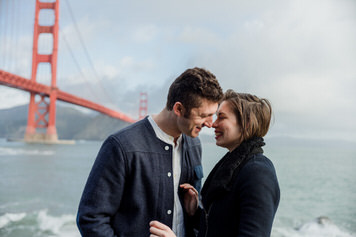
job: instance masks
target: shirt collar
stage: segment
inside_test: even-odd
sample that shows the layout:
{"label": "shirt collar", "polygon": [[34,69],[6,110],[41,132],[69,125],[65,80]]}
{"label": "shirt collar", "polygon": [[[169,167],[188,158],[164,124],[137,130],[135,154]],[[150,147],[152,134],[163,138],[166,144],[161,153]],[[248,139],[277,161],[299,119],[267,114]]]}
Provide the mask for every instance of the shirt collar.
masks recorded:
{"label": "shirt collar", "polygon": [[[148,118],[149,121],[154,130],[157,137],[158,138],[164,142],[169,143],[167,144],[172,144],[174,147],[174,137],[169,135],[162,130],[156,123],[152,117],[153,116],[149,115]],[[177,140],[176,143],[177,147],[179,145],[182,139],[182,135],[180,135]]]}

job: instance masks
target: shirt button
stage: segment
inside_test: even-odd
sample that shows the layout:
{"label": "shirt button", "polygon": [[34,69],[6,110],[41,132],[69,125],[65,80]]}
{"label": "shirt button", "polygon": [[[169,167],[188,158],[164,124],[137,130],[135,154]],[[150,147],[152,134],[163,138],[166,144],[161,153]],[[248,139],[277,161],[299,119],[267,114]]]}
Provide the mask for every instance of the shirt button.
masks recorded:
{"label": "shirt button", "polygon": [[169,172],[167,173],[168,177],[172,177],[170,176],[172,175],[171,172]]}
{"label": "shirt button", "polygon": [[168,151],[169,150],[169,146],[165,146],[165,150]]}
{"label": "shirt button", "polygon": [[170,210],[168,210],[167,213],[169,215],[173,212]]}

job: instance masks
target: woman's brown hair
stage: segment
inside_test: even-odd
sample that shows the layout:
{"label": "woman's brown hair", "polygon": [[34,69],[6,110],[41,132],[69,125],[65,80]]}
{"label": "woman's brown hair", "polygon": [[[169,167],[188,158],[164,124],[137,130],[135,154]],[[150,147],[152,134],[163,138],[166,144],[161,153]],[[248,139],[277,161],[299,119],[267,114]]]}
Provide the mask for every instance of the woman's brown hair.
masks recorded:
{"label": "woman's brown hair", "polygon": [[271,103],[266,99],[257,97],[257,96],[245,93],[237,93],[230,89],[225,92],[222,101],[227,101],[230,107],[236,115],[237,121],[241,129],[242,136],[241,137],[241,141],[248,140],[254,137],[262,137],[266,135],[269,129],[271,119],[272,115],[272,110]]}

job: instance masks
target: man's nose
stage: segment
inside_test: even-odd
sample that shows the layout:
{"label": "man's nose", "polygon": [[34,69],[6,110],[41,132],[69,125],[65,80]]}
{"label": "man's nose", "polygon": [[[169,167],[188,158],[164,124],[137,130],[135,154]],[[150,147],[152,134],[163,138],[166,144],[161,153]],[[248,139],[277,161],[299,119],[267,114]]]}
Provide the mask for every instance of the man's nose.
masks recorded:
{"label": "man's nose", "polygon": [[213,116],[209,116],[205,121],[203,125],[209,128],[211,128],[213,121]]}

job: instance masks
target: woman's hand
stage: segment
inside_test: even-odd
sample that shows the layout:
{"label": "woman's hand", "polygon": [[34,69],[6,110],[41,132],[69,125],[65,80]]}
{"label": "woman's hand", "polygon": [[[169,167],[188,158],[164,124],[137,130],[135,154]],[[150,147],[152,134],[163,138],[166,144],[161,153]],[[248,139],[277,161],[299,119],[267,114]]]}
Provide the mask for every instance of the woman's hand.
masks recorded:
{"label": "woman's hand", "polygon": [[188,215],[193,216],[195,213],[198,207],[199,198],[199,194],[197,190],[191,185],[187,183],[183,184],[179,186],[184,189],[184,206],[186,211]]}
{"label": "woman's hand", "polygon": [[150,237],[176,237],[176,236],[172,230],[167,226],[160,222],[156,221],[151,221],[150,224],[150,233],[151,233]]}

